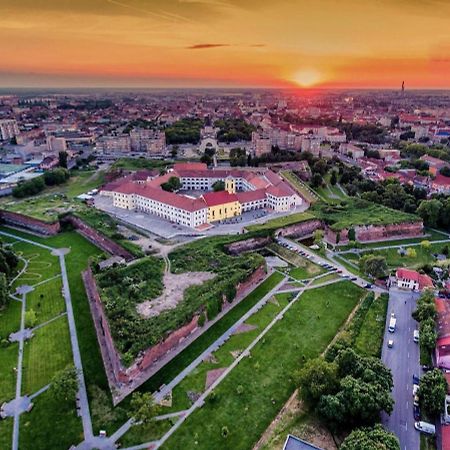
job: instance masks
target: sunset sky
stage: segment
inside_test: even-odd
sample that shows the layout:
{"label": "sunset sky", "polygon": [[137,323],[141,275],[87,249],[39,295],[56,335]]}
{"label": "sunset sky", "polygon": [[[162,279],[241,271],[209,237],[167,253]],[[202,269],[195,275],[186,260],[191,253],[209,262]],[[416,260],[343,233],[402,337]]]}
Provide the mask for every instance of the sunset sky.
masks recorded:
{"label": "sunset sky", "polygon": [[0,0],[0,87],[81,87],[85,86],[124,87],[311,87],[399,87],[404,79],[408,88],[450,88],[450,0],[151,0]]}

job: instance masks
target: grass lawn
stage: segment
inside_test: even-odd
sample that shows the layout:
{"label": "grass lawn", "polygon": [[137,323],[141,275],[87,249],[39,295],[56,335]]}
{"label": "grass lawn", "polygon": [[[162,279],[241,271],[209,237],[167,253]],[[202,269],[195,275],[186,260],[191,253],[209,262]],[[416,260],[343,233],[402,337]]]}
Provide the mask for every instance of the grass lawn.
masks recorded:
{"label": "grass lawn", "polygon": [[358,225],[384,225],[415,221],[419,220],[418,216],[395,210],[373,203],[361,199],[347,198],[339,205],[315,204],[312,208],[312,212],[319,218],[324,220],[328,224],[332,230],[337,231],[344,229],[349,229]]}
{"label": "grass lawn", "polygon": [[312,286],[317,285],[331,281],[339,279],[342,280],[342,278],[340,278],[338,274],[334,273],[332,273],[318,278],[314,280],[311,284]]}
{"label": "grass lawn", "polygon": [[12,439],[13,425],[13,419],[11,418],[6,418],[8,419],[0,420],[0,448],[3,449],[7,449],[11,448]]}
{"label": "grass lawn", "polygon": [[62,284],[61,278],[59,277],[38,286],[31,292],[27,296],[26,307],[28,311],[32,309],[36,314],[37,322],[36,320],[36,325],[43,323],[65,311],[65,303],[61,294]]}
{"label": "grass lawn", "polygon": [[171,166],[172,162],[162,160],[154,159],[148,159],[143,157],[141,158],[122,158],[118,160],[112,165],[112,169],[121,169],[132,170],[161,168],[165,168]]}
{"label": "grass lawn", "polygon": [[81,420],[76,414],[75,401],[62,402],[56,401],[52,395],[51,391],[46,391],[34,400],[34,406],[31,412],[22,415],[20,421],[20,438],[19,447],[25,449],[41,450],[60,449],[67,449],[72,445],[76,445],[83,440],[83,436]]}
{"label": "grass lawn", "polygon": [[[277,322],[260,343],[252,350],[251,357],[244,359],[215,390],[215,396],[208,397],[205,405],[194,413],[167,442],[163,448],[172,450],[189,448],[204,449],[248,449],[252,447],[291,394],[295,388],[294,373],[307,359],[314,358],[322,352],[345,321],[364,291],[348,281],[344,284],[332,285],[308,291],[294,304],[281,321]],[[227,438],[222,437],[223,426],[228,428]],[[242,385],[245,390],[241,393],[237,392],[237,385]]]}
{"label": "grass lawn", "polygon": [[373,301],[365,317],[364,321],[354,342],[354,347],[357,352],[364,356],[369,356],[380,357],[383,342],[384,330],[389,298],[388,295],[381,295]]}
{"label": "grass lawn", "polygon": [[[361,255],[371,253],[378,255],[384,256],[389,267],[389,268],[394,269],[398,267],[407,267],[412,269],[416,269],[425,264],[429,264],[435,261],[432,253],[440,253],[446,244],[442,243],[443,244],[431,244],[430,249],[425,249],[420,246],[411,247],[416,251],[416,257],[409,257],[405,255],[403,256],[399,254],[399,248],[388,248],[390,249],[368,251],[361,254]],[[358,256],[352,254],[341,255],[357,264]],[[409,248],[406,245],[405,249]],[[352,255],[348,258],[347,258],[350,255]]]}
{"label": "grass lawn", "polygon": [[239,352],[246,348],[257,336],[288,303],[293,296],[292,294],[278,294],[260,310],[249,318],[245,323],[254,327],[254,329],[243,333],[234,334],[229,340],[214,353],[214,361],[205,361],[201,364],[172,391],[172,406],[163,413],[177,411],[189,408],[192,404],[188,397],[189,393],[202,393],[205,389],[206,378],[208,371],[221,368],[225,368],[231,365],[234,359],[233,352]]}
{"label": "grass lawn", "polygon": [[309,203],[313,203],[319,200],[313,190],[308,186],[291,171],[287,170],[282,172],[281,170],[280,175],[287,180],[302,197],[306,199]]}
{"label": "grass lawn", "polygon": [[0,406],[3,402],[12,400],[15,396],[16,380],[16,375],[13,369],[17,367],[18,357],[18,343],[12,343],[5,347],[0,347],[0,362],[1,360],[0,369]]}
{"label": "grass lawn", "polygon": [[10,334],[19,330],[20,329],[21,311],[22,305],[20,302],[10,299],[8,306],[4,309],[0,311],[0,340],[8,338]]}
{"label": "grass lawn", "polygon": [[31,394],[49,383],[54,375],[72,362],[72,356],[67,319],[64,316],[39,329],[34,332],[35,336],[30,340],[25,342],[22,393],[27,394]]}
{"label": "grass lawn", "polygon": [[138,445],[144,442],[149,442],[160,438],[171,428],[172,424],[170,418],[165,420],[157,421],[151,421],[150,423],[143,425],[138,425],[131,427],[129,431],[119,439],[120,446],[124,448],[129,447],[134,445]]}
{"label": "grass lawn", "polygon": [[265,230],[270,231],[275,229],[302,222],[315,218],[315,216],[309,212],[301,212],[284,216],[269,220],[265,223],[261,224],[250,225],[246,227],[247,230],[253,232]]}

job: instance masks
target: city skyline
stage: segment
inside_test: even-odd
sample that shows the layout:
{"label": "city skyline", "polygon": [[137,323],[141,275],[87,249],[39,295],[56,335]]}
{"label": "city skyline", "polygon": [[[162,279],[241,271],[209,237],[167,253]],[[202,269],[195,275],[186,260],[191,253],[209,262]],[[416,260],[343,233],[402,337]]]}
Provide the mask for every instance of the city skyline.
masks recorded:
{"label": "city skyline", "polygon": [[278,2],[221,0],[145,1],[141,0],[45,1],[18,0],[12,4],[0,0],[0,36],[3,56],[0,66],[0,87],[119,87],[130,88],[175,87],[338,88],[399,88],[405,79],[407,89],[450,88],[450,40],[448,32],[450,5],[440,0],[390,2],[386,0],[376,2],[349,0],[339,2],[319,0],[312,4],[302,1],[285,0]]}

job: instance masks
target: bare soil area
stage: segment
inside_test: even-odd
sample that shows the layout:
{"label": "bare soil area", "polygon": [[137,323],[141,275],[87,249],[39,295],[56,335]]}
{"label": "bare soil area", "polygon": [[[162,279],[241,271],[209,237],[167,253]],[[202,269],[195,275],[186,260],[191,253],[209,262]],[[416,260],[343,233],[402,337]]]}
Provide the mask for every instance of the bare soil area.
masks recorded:
{"label": "bare soil area", "polygon": [[165,288],[162,295],[155,299],[146,301],[138,305],[137,309],[140,314],[145,317],[151,317],[159,315],[162,312],[166,310],[175,308],[179,302],[183,299],[184,292],[188,287],[201,284],[216,277],[214,273],[206,272],[190,272],[179,274],[173,274],[169,272],[165,272],[163,280]]}

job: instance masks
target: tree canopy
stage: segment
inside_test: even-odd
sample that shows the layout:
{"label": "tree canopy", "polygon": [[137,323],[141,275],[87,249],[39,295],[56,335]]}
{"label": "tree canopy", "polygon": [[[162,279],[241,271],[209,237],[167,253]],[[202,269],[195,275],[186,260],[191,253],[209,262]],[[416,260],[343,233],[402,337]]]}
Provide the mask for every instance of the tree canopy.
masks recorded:
{"label": "tree canopy", "polygon": [[435,417],[439,415],[443,409],[445,397],[447,392],[447,383],[442,371],[438,369],[434,369],[426,373],[421,379],[418,393],[420,405],[426,413],[432,417]]}
{"label": "tree canopy", "polygon": [[360,428],[352,431],[345,439],[340,447],[340,450],[400,450],[399,442],[396,436],[393,433],[386,431],[379,423],[372,428]]}

